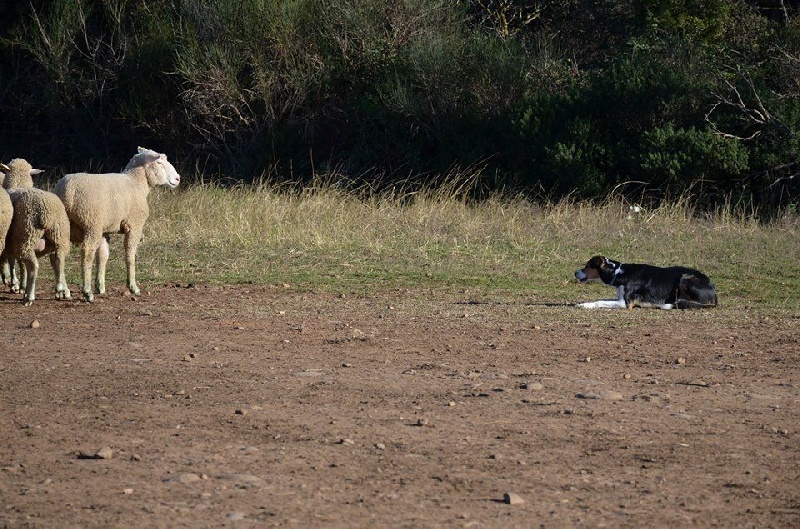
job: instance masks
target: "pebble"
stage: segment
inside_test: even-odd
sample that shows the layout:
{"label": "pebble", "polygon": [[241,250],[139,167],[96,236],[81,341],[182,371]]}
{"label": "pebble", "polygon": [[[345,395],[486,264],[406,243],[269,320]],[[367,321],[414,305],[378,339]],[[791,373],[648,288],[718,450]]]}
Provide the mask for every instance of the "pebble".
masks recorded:
{"label": "pebble", "polygon": [[109,447],[103,447],[94,452],[90,452],[80,451],[78,455],[78,459],[111,459],[113,456],[113,450]]}
{"label": "pebble", "polygon": [[263,479],[257,476],[248,474],[225,474],[217,476],[218,480],[230,482],[234,484],[235,486],[243,488],[258,487],[262,487],[266,485]]}
{"label": "pebble", "polygon": [[386,448],[385,444],[381,443],[377,443],[374,445],[376,449],[381,450],[385,450]]}
{"label": "pebble", "polygon": [[520,385],[520,389],[527,390],[537,390],[535,391],[541,390],[544,388],[543,384],[536,382],[527,382]]}
{"label": "pebble", "polygon": [[226,518],[231,521],[238,521],[243,520],[247,517],[245,513],[237,512],[231,512],[233,513],[228,514]]}
{"label": "pebble", "polygon": [[241,415],[243,416],[248,414],[247,410],[241,409],[236,409],[234,413],[237,415]]}
{"label": "pebble", "polygon": [[37,320],[33,320],[30,324],[30,328],[35,329],[39,328],[40,326],[40,322]]}
{"label": "pebble", "polygon": [[202,480],[200,476],[194,473],[179,473],[181,474],[169,475],[162,478],[162,481],[166,483],[173,483],[188,484]]}
{"label": "pebble", "polygon": [[684,357],[679,357],[675,360],[675,364],[682,365],[686,364],[686,358]]}
{"label": "pebble", "polygon": [[508,492],[504,494],[503,499],[504,503],[511,505],[520,505],[525,503],[523,498],[517,494],[513,493],[508,493]]}
{"label": "pebble", "polygon": [[323,375],[323,371],[318,369],[307,369],[307,370],[295,373],[295,376],[302,377],[314,377],[321,376]]}
{"label": "pebble", "polygon": [[576,397],[580,399],[594,400],[595,399],[607,400],[616,401],[623,399],[623,395],[617,391],[609,390],[595,393],[585,392],[587,393],[577,393]]}
{"label": "pebble", "polygon": [[132,488],[126,488],[124,489],[123,490],[123,494],[126,495],[132,495],[134,491]]}
{"label": "pebble", "polygon": [[114,453],[112,449],[109,447],[103,447],[98,450],[95,455],[98,459],[110,459],[112,458]]}
{"label": "pebble", "polygon": [[623,399],[623,395],[619,392],[611,390],[601,392],[600,397],[605,400],[617,401]]}
{"label": "pebble", "polygon": [[341,440],[340,438],[339,444],[348,445],[354,445],[355,443],[352,439],[346,438],[342,438]]}

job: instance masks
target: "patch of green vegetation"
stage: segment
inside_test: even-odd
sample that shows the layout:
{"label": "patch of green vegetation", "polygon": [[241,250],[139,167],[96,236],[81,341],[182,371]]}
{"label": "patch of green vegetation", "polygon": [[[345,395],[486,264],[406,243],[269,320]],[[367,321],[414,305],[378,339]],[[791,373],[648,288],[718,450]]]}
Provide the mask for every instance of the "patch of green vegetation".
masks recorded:
{"label": "patch of green vegetation", "polygon": [[[697,217],[690,209],[667,205],[629,217],[628,205],[612,200],[602,204],[566,202],[538,206],[523,200],[498,197],[470,204],[447,196],[420,196],[411,202],[390,197],[362,199],[334,190],[319,190],[307,195],[287,194],[262,188],[226,190],[214,187],[192,186],[177,192],[156,191],[152,198],[152,214],[138,258],[138,276],[143,283],[222,283],[289,284],[295,289],[370,294],[397,289],[463,291],[465,299],[510,299],[540,303],[570,303],[611,295],[611,290],[600,286],[577,286],[572,273],[594,254],[604,254],[624,261],[694,266],[708,273],[718,288],[722,305],[769,309],[799,312],[800,272],[797,268],[799,217],[790,215],[766,225],[729,209],[712,216]],[[114,238],[108,271],[109,281],[125,281],[121,238]],[[78,266],[71,266],[72,281],[78,282]]]}

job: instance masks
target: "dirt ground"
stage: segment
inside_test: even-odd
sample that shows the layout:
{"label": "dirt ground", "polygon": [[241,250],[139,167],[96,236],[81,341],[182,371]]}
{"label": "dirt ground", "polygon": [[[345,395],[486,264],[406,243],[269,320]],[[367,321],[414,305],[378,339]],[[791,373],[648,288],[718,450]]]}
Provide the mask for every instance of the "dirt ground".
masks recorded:
{"label": "dirt ground", "polygon": [[[18,296],[0,293],[0,527],[245,527],[268,526],[345,527],[628,527],[663,526],[800,527],[800,318],[727,305],[711,311],[584,311],[538,299],[534,289],[527,300],[474,299],[470,292],[398,290],[367,296],[298,292],[289,285],[261,286],[153,285],[139,298],[121,294],[121,286],[91,304],[53,299],[49,282],[40,281],[39,298],[31,308],[21,307]],[[578,302],[609,292],[572,286]]]}

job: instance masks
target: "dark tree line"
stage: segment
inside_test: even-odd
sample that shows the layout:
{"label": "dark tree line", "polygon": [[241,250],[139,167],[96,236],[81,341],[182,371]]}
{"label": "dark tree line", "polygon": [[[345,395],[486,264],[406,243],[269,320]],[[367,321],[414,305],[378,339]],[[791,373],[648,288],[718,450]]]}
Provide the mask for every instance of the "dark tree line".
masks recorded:
{"label": "dark tree line", "polygon": [[600,0],[596,1],[430,0],[335,2],[328,0],[5,0],[0,6],[0,158],[24,157],[54,170],[119,169],[139,144],[166,151],[186,173],[249,180],[264,176],[302,181],[314,173],[333,174],[355,184],[429,183],[456,169],[479,171],[483,187],[594,197],[616,190],[659,197],[690,193],[709,205],[722,197],[751,202],[770,210],[797,203],[800,183],[800,2],[776,0]]}

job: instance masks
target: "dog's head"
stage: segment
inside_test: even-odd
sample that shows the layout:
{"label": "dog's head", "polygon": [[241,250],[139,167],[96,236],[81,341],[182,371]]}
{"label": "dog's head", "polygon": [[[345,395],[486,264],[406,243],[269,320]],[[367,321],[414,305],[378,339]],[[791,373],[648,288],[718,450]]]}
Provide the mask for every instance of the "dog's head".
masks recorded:
{"label": "dog's head", "polygon": [[593,257],[585,264],[584,268],[577,270],[574,275],[580,283],[595,281],[600,281],[607,282],[605,278],[612,277],[620,267],[620,263],[603,256],[598,255]]}

